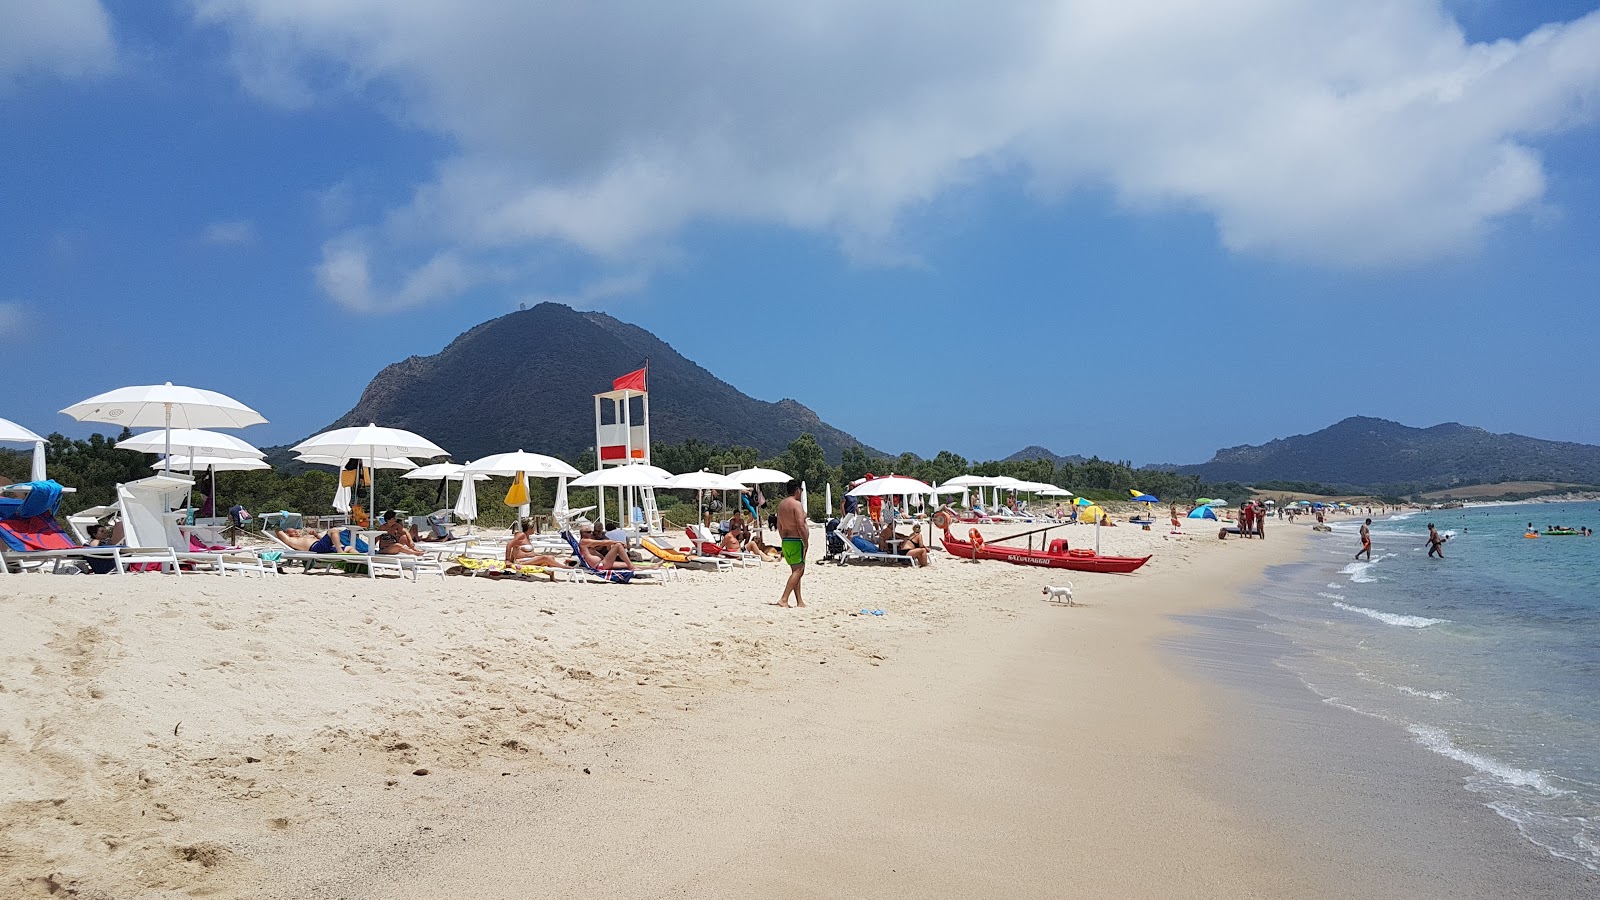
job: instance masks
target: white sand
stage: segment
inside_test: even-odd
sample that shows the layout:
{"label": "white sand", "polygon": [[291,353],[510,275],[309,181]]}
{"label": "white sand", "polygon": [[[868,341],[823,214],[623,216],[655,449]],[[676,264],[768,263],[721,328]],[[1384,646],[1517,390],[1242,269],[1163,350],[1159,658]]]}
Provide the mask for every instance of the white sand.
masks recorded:
{"label": "white sand", "polygon": [[[806,611],[774,608],[787,568],[775,563],[724,574],[689,571],[669,586],[535,583],[291,575],[271,580],[208,576],[17,576],[0,583],[0,802],[1,894],[26,896],[69,888],[84,896],[255,896],[294,884],[338,883],[340,871],[412,871],[390,857],[432,819],[460,808],[495,809],[498,779],[590,783],[581,770],[614,749],[649,747],[690,733],[711,742],[729,710],[805,709],[808,686],[873,690],[907,682],[875,681],[864,675],[906,657],[929,669],[899,668],[897,679],[938,679],[940,662],[915,656],[943,636],[992,631],[1042,606],[1041,586],[1071,579],[1082,603],[1078,625],[1131,640],[1126,665],[1147,673],[1159,665],[1132,653],[1166,621],[1157,614],[1201,601],[1183,575],[1199,557],[1247,575],[1290,542],[1216,542],[1214,524],[1185,541],[1125,526],[1101,532],[1107,554],[1158,555],[1134,577],[1051,573],[993,562],[965,564],[938,553],[932,569],[810,565]],[[1118,624],[1104,606],[1111,601],[1149,606],[1141,617]],[[398,881],[387,889],[348,889],[335,895],[426,896]],[[658,809],[628,809],[625,802],[612,814],[640,821],[672,821]],[[1106,717],[1102,727],[1157,728],[1160,722]],[[600,819],[590,854],[615,853]],[[1075,545],[1093,545],[1093,528],[1064,529]],[[801,716],[828,732],[829,707]],[[694,791],[681,771],[658,776]],[[639,803],[674,802],[641,789]],[[860,616],[861,608],[884,608],[884,617]],[[756,758],[740,774],[760,774]],[[961,643],[973,655],[992,648]]]}

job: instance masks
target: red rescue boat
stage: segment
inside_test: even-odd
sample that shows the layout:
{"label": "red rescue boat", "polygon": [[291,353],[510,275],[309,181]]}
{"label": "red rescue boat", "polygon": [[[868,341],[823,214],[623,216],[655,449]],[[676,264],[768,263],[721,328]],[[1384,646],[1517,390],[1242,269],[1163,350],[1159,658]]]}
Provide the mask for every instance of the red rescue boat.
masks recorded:
{"label": "red rescue boat", "polygon": [[988,544],[979,537],[974,541],[960,541],[946,529],[941,540],[946,551],[956,558],[1006,561],[1014,564],[1080,571],[1126,574],[1135,571],[1152,557],[1121,557],[1101,556],[1090,550],[1067,550],[1064,541],[1054,542],[1051,550],[1036,550]]}

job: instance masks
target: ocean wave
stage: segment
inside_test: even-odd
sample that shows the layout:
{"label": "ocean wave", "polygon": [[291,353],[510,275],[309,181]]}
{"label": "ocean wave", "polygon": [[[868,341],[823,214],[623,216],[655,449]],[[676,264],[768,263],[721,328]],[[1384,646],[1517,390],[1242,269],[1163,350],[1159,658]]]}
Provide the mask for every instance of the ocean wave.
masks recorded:
{"label": "ocean wave", "polygon": [[1446,622],[1449,620],[1389,613],[1374,610],[1337,601],[1333,601],[1332,605],[1339,608],[1364,615],[1390,625],[1413,628],[1425,628],[1432,625]]}
{"label": "ocean wave", "polygon": [[1370,683],[1377,684],[1408,695],[1438,701],[1452,699],[1453,695],[1447,691],[1437,691],[1418,689],[1405,685],[1391,683],[1362,671],[1356,671],[1357,677]]}
{"label": "ocean wave", "polygon": [[1414,724],[1407,728],[1419,744],[1435,752],[1468,765],[1479,773],[1513,786],[1529,789],[1546,796],[1561,796],[1571,792],[1553,786],[1544,774],[1536,771],[1521,769],[1486,756],[1459,747],[1452,742],[1444,731],[1433,727]]}
{"label": "ocean wave", "polygon": [[1348,575],[1351,582],[1360,584],[1377,582],[1378,578],[1370,573],[1375,562],[1352,562],[1341,569],[1340,574]]}
{"label": "ocean wave", "polygon": [[1326,599],[1340,601],[1346,599],[1344,595],[1340,594],[1323,592],[1318,592],[1316,596]]}
{"label": "ocean wave", "polygon": [[1562,815],[1527,808],[1516,803],[1501,800],[1485,804],[1502,817],[1513,823],[1524,838],[1548,851],[1552,856],[1577,863],[1592,871],[1600,871],[1600,844],[1592,836],[1596,828],[1587,817]]}

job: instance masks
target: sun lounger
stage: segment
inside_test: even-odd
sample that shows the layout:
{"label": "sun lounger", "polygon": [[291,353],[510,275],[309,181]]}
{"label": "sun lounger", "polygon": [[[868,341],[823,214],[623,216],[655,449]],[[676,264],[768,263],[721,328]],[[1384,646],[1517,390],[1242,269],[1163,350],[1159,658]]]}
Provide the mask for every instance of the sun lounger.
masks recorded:
{"label": "sun lounger", "polygon": [[172,550],[159,547],[81,546],[61,528],[54,515],[63,489],[52,480],[13,486],[13,490],[23,493],[22,499],[0,497],[0,574],[8,574],[13,563],[23,570],[29,562],[40,566],[49,561],[52,572],[61,572],[63,564],[72,561],[94,559],[111,561],[109,569],[120,574],[132,569],[143,570],[148,566],[178,574],[178,562]]}
{"label": "sun lounger", "polygon": [[584,558],[577,540],[570,531],[562,531],[562,536],[568,543],[582,573],[590,577],[609,583],[629,583],[634,581],[664,583],[672,574],[670,566],[660,569],[624,569],[608,570],[595,567]]}
{"label": "sun lounger", "polygon": [[350,565],[366,565],[369,578],[376,578],[378,569],[389,569],[402,576],[409,572],[414,582],[424,573],[437,574],[443,579],[446,569],[439,559],[407,555],[377,554],[374,544],[364,542],[367,548],[364,552],[344,553],[316,553],[297,550],[284,542],[275,531],[265,529],[263,533],[282,547],[280,560],[301,563],[305,572],[309,574],[319,566],[327,566],[330,570],[337,565],[343,570]]}
{"label": "sun lounger", "polygon": [[117,485],[118,506],[125,536],[130,544],[167,547],[171,549],[177,560],[193,568],[206,568],[222,577],[232,572],[255,574],[263,577],[276,576],[277,568],[261,559],[259,552],[238,547],[210,546],[185,531],[177,520],[184,515],[180,512],[166,512],[169,496],[187,487],[188,479],[162,475]]}
{"label": "sun lounger", "polygon": [[722,547],[714,535],[703,525],[686,526],[685,533],[695,547],[700,557],[718,558],[732,561],[736,565],[744,566],[759,559],[755,554],[736,550],[729,550]]}
{"label": "sun lounger", "polygon": [[719,572],[725,572],[733,568],[733,563],[729,560],[720,557],[704,556],[692,556],[676,549],[663,547],[657,544],[652,538],[641,538],[640,545],[646,552],[661,561],[680,566],[708,567]]}
{"label": "sun lounger", "polygon": [[876,545],[859,535],[854,535],[845,541],[845,550],[836,556],[836,560],[841,566],[853,560],[885,562],[902,562],[915,565],[913,558],[907,555],[892,553],[880,550]]}

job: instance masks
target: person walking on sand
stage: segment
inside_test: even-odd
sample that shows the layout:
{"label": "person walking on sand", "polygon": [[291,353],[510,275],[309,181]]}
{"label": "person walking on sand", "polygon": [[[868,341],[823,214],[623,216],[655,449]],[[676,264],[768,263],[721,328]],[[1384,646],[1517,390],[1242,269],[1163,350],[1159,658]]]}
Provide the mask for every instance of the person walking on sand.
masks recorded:
{"label": "person walking on sand", "polygon": [[1372,545],[1370,527],[1372,523],[1371,519],[1367,518],[1360,529],[1360,536],[1362,545],[1362,549],[1355,555],[1355,559],[1359,560],[1364,553],[1370,563],[1371,559],[1371,555]]}
{"label": "person walking on sand", "polygon": [[1434,523],[1428,523],[1428,544],[1429,550],[1427,555],[1431,558],[1435,556],[1443,560],[1442,546],[1447,539],[1439,534],[1436,529]]}
{"label": "person walking on sand", "polygon": [[780,599],[775,605],[787,608],[789,598],[792,593],[797,608],[805,607],[801,592],[801,581],[803,577],[809,541],[809,531],[806,519],[806,513],[799,499],[802,488],[801,481],[792,480],[787,484],[786,497],[780,504],[777,512],[778,528],[784,560],[792,567]]}

